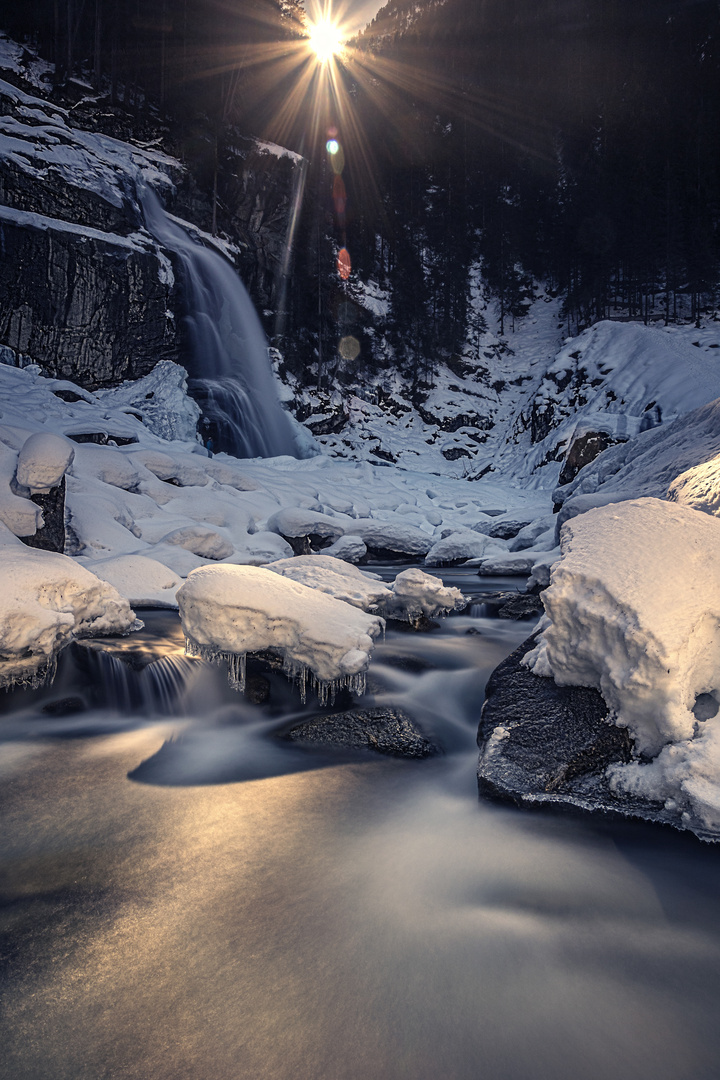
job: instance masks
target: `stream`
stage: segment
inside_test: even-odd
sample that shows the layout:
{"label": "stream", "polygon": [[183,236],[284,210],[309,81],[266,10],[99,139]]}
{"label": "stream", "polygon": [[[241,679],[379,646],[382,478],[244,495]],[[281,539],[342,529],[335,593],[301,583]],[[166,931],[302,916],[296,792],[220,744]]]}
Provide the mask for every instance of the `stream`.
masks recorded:
{"label": "stream", "polygon": [[[577,814],[522,810],[477,800],[475,739],[485,680],[497,663],[527,636],[533,624],[489,619],[478,606],[421,635],[391,628],[373,656],[364,704],[403,705],[445,750],[441,757],[413,762],[360,753],[321,753],[281,742],[272,734],[310,713],[279,674],[271,673],[268,702],[254,706],[230,690],[220,669],[184,657],[179,622],[173,613],[143,612],[146,629],[130,638],[72,646],[51,688],[5,694],[0,706],[1,1000],[0,1075],[9,1080],[480,1080],[716,1080],[720,1072],[720,865],[716,848],[668,829]],[[517,585],[455,571],[442,575],[481,602],[483,592]]]}

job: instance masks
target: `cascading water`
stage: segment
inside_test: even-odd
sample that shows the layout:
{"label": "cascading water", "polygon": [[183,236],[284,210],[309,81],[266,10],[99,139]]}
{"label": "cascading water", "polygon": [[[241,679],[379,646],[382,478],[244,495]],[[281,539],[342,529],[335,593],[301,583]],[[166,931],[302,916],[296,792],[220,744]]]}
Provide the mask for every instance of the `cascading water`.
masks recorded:
{"label": "cascading water", "polygon": [[201,406],[216,448],[241,457],[298,455],[290,421],[280,405],[267,354],[267,342],[257,314],[245,287],[233,268],[218,252],[205,247],[164,211],[156,195],[147,187],[142,191],[141,200],[146,226],[156,240],[175,255],[179,265],[186,309],[184,320],[191,352],[190,390]]}

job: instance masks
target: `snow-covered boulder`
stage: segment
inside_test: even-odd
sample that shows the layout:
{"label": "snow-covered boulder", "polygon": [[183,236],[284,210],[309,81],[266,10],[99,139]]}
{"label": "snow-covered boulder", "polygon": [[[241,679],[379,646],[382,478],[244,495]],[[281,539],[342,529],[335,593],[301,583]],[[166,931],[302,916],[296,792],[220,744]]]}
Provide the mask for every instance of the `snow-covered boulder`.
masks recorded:
{"label": "snow-covered boulder", "polygon": [[415,623],[424,616],[430,618],[464,608],[467,602],[458,588],[445,587],[440,579],[427,574],[418,568],[411,568],[400,573],[390,585],[385,584],[374,576],[323,553],[274,562],[269,568],[273,571],[366,611],[376,613],[386,618]]}
{"label": "snow-covered boulder", "polygon": [[37,684],[51,674],[54,662],[61,649],[75,638],[91,635],[125,633],[132,629],[136,619],[127,600],[110,585],[62,554],[13,546],[3,548],[1,569],[2,587],[0,591],[0,686],[22,683]]}
{"label": "snow-covered boulder", "polygon": [[367,553],[367,547],[364,542],[359,536],[351,535],[346,535],[341,537],[328,547],[324,549],[324,554],[332,556],[350,563],[358,563],[364,558]]}
{"label": "snow-covered boulder", "polygon": [[[649,763],[638,761],[614,766],[611,780],[616,789],[662,802],[677,824],[705,835],[720,835],[720,734],[716,707],[720,699],[720,520],[695,510],[654,499],[638,499],[593,510],[567,523],[562,534],[562,557],[553,569],[551,582],[543,597],[547,613],[538,644],[524,662],[537,675],[552,677],[558,685],[593,687],[600,691],[616,724],[629,730],[637,752],[655,759]],[[697,710],[702,701],[706,719]]]}
{"label": "snow-covered boulder", "polygon": [[346,686],[356,693],[363,693],[367,666],[375,639],[382,634],[385,625],[382,619],[316,590],[260,567],[222,565],[198,569],[192,573],[177,594],[189,654],[229,661],[231,683],[241,690],[244,686],[246,653],[270,649],[281,655],[286,673],[298,678],[303,697],[308,675],[323,702],[339,687]]}
{"label": "snow-covered boulder", "polygon": [[355,535],[359,536],[368,548],[376,554],[405,555],[414,558],[425,556],[433,545],[433,537],[409,524],[370,519],[353,521],[349,529]]}
{"label": "snow-covered boulder", "polygon": [[468,602],[459,589],[445,586],[441,579],[425,573],[418,568],[414,567],[399,573],[392,584],[390,594],[383,602],[380,608],[381,613],[388,618],[404,620],[416,624],[422,617],[431,618],[465,608]]}
{"label": "snow-covered boulder", "polygon": [[487,553],[507,553],[507,548],[499,541],[470,529],[458,529],[433,543],[426,555],[425,562],[427,566],[441,566],[464,562],[470,560],[483,558]]}
{"label": "snow-covered boulder", "polygon": [[378,579],[337,558],[321,553],[286,559],[274,562],[268,567],[272,572],[343,601],[364,611],[378,613],[392,593],[390,588]]}
{"label": "snow-covered boulder", "polygon": [[69,439],[49,432],[36,432],[26,440],[18,453],[16,479],[19,486],[28,490],[29,494],[46,494],[58,485],[73,461],[75,454],[75,448]]}

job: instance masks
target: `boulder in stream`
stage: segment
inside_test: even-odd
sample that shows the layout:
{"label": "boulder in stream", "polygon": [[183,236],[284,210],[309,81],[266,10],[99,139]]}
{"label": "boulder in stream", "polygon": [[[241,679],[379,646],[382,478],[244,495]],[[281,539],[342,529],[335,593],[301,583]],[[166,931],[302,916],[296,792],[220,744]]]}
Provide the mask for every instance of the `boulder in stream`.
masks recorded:
{"label": "boulder in stream", "polygon": [[386,755],[409,758],[424,758],[437,754],[440,750],[423,735],[410,715],[400,708],[379,707],[363,710],[351,710],[331,715],[322,715],[294,727],[284,736],[288,740],[316,747],[320,746],[353,749],[368,749]]}
{"label": "boulder in stream", "polygon": [[525,806],[535,804],[563,804],[589,810],[612,812],[658,822],[673,821],[663,804],[634,794],[613,790],[605,773],[609,766],[630,762],[634,745],[626,728],[617,727],[609,717],[609,708],[597,689],[575,686],[558,686],[552,678],[538,676],[521,664],[523,658],[537,643],[537,635],[532,635],[496,668],[488,680],[478,735],[480,750],[478,781],[480,794]]}

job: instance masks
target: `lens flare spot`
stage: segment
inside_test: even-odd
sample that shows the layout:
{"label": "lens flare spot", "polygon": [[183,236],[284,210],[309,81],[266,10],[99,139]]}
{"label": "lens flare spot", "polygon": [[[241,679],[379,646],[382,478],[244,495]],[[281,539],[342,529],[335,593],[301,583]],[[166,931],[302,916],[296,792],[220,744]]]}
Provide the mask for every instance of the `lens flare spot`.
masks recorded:
{"label": "lens flare spot", "polygon": [[337,267],[340,278],[344,281],[347,281],[350,277],[352,269],[351,257],[347,248],[343,248],[338,252],[337,263]]}
{"label": "lens flare spot", "polygon": [[326,145],[327,153],[334,157],[338,153],[340,149],[340,145],[337,140],[333,138],[334,139],[329,139]]}
{"label": "lens flare spot", "polygon": [[346,336],[341,339],[339,343],[338,350],[342,358],[348,360],[352,360],[356,359],[360,352],[360,344],[357,338],[353,336]]}

